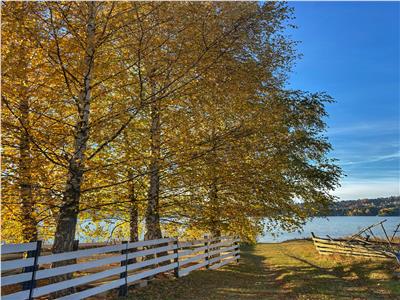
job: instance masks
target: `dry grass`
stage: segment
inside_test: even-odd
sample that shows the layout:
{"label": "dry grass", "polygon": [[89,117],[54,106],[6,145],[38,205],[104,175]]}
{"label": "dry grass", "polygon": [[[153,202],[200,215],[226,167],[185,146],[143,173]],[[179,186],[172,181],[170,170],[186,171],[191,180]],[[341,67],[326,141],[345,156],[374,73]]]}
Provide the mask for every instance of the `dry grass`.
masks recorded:
{"label": "dry grass", "polygon": [[251,247],[244,247],[241,254],[242,258],[240,264],[232,264],[215,271],[203,270],[196,271],[185,277],[177,279],[158,279],[154,281],[147,287],[129,291],[129,299],[272,299],[400,299],[400,280],[394,278],[395,267],[395,261],[336,256],[322,256],[318,254],[310,241],[290,241],[290,242],[271,244],[261,244]]}

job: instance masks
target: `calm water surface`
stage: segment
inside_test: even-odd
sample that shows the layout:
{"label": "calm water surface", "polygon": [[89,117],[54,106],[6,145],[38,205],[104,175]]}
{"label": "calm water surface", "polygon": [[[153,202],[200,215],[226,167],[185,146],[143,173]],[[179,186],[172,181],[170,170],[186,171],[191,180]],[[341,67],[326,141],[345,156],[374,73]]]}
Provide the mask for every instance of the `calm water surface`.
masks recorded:
{"label": "calm water surface", "polygon": [[[390,237],[400,220],[400,217],[382,217],[360,216],[334,216],[336,217],[319,218],[315,218],[305,224],[302,232],[284,232],[277,237],[274,237],[270,234],[266,233],[257,240],[260,242],[279,242],[292,239],[307,238],[311,237],[311,232],[314,232],[318,236],[324,236],[328,235],[332,237],[341,237],[351,235],[363,228],[386,219],[387,221],[383,224]],[[373,230],[373,232],[376,236],[384,237],[384,234],[380,226]],[[396,235],[400,237],[400,234]]]}

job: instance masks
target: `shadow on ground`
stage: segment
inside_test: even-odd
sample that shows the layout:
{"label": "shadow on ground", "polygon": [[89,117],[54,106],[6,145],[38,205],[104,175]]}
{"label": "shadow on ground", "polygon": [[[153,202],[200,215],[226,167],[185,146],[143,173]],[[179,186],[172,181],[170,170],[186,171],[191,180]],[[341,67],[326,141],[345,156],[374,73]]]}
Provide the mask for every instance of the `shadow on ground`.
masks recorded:
{"label": "shadow on ground", "polygon": [[[394,281],[390,278],[373,278],[374,272],[381,272],[383,267],[387,267],[385,263],[371,264],[360,261],[343,264],[338,263],[328,267],[324,267],[302,255],[298,255],[282,244],[279,249],[269,252],[267,246],[260,251],[260,245],[242,247],[240,264],[232,264],[217,270],[202,270],[196,271],[185,277],[177,279],[161,280],[155,280],[147,287],[135,290],[131,289],[129,293],[129,299],[264,299],[400,299],[400,282]],[[283,264],[273,262],[278,254]]]}

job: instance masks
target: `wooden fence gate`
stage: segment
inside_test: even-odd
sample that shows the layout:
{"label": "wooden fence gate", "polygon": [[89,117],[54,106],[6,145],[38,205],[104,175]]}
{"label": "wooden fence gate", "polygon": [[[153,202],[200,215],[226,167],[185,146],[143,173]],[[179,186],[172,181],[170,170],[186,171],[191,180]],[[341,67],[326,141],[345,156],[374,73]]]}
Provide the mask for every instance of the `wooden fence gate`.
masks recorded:
{"label": "wooden fence gate", "polygon": [[[1,246],[1,275],[2,299],[7,300],[29,299],[46,297],[55,292],[66,291],[70,294],[57,299],[81,299],[119,288],[119,295],[126,295],[129,285],[136,284],[157,274],[171,272],[177,277],[182,277],[199,268],[216,269],[232,262],[239,260],[239,239],[232,237],[218,237],[192,241],[181,241],[171,238],[133,242],[110,245],[100,247],[96,244],[85,244],[85,249],[79,249],[75,251],[56,254],[45,253],[41,241],[21,244],[5,244]],[[51,268],[52,263],[65,261],[74,260],[72,264]],[[53,280],[58,275],[58,281]]]}

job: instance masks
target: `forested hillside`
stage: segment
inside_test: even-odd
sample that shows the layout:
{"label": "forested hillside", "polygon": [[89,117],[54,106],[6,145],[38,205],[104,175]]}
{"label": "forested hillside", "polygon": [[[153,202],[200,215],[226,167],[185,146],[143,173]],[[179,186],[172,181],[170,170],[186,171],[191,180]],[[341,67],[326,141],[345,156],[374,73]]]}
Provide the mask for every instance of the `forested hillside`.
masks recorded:
{"label": "forested hillside", "polygon": [[385,198],[367,199],[363,199],[347,201],[341,201],[333,203],[330,207],[330,211],[328,215],[335,216],[400,216],[400,196],[393,196]]}

